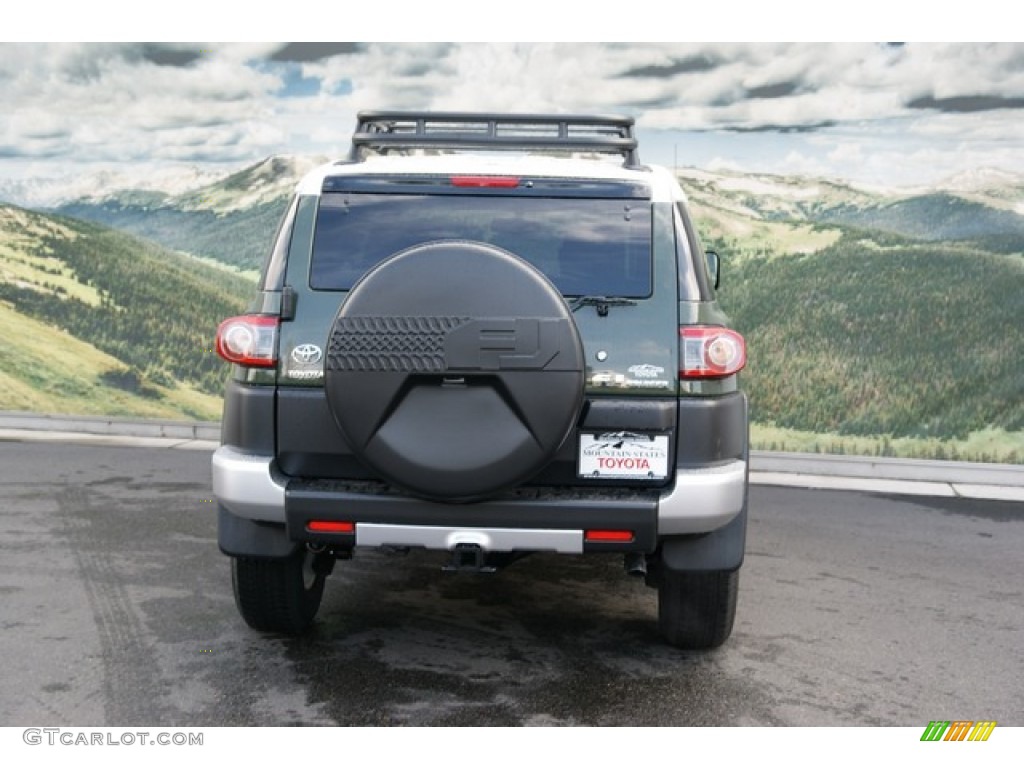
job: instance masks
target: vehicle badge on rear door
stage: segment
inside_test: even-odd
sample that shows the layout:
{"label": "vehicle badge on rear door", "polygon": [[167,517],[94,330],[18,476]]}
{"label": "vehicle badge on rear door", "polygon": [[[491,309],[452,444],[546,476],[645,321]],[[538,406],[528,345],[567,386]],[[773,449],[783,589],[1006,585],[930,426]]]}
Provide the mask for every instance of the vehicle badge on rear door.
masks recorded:
{"label": "vehicle badge on rear door", "polygon": [[319,346],[312,344],[302,344],[295,347],[292,352],[291,356],[294,362],[305,365],[317,364],[322,358],[322,351]]}
{"label": "vehicle badge on rear door", "polygon": [[638,378],[648,379],[652,378],[656,378],[666,370],[662,367],[650,364],[631,365],[628,369],[629,372]]}

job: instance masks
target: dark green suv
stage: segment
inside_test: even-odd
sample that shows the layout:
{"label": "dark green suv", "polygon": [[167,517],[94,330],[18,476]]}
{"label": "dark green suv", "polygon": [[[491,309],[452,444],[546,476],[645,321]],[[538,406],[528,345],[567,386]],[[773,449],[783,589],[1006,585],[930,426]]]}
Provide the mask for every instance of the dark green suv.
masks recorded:
{"label": "dark green suv", "polygon": [[217,349],[234,366],[226,395],[221,446],[213,456],[213,484],[219,507],[219,546],[232,559],[235,600],[244,619],[256,629],[299,633],[311,624],[333,565],[366,547],[425,548],[446,552],[445,567],[455,571],[491,571],[531,552],[622,553],[626,570],[658,589],[660,627],[668,642],[683,648],[717,647],[731,634],[745,541],[748,462],[748,404],[736,377],[745,364],[745,346],[715,302],[719,259],[703,251],[688,216],[684,194],[669,171],[640,164],[631,117],[376,112],[360,113],[350,159],[315,170],[300,183],[264,268],[251,314],[226,320],[218,330]]}

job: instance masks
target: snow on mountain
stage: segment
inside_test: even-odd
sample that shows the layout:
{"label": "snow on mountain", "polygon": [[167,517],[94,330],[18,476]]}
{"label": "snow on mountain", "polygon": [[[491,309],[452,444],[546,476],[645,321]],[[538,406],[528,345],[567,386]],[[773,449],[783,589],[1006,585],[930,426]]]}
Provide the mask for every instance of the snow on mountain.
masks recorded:
{"label": "snow on mountain", "polygon": [[0,178],[0,200],[31,209],[55,209],[70,203],[96,205],[111,204],[142,209],[170,208],[185,211],[211,211],[219,215],[248,209],[288,197],[297,182],[310,170],[328,161],[325,157],[279,155],[239,168],[179,166],[148,169],[140,166],[114,170],[107,168],[66,171],[62,174],[25,178]]}
{"label": "snow on mountain", "polygon": [[681,167],[677,172],[688,194],[711,195],[719,198],[719,205],[728,200],[732,207],[738,204],[763,213],[810,212],[843,205],[861,208],[888,204],[913,198],[942,193],[998,209],[1024,213],[1024,174],[992,168],[982,168],[960,173],[932,185],[908,187],[886,187],[861,183],[799,176],[785,176],[734,171],[710,171]]}
{"label": "snow on mountain", "polygon": [[290,196],[295,185],[307,172],[328,161],[325,157],[278,155],[269,158],[205,185],[174,196],[165,203],[183,210],[208,210],[220,214],[251,208]]}
{"label": "snow on mountain", "polygon": [[[794,199],[809,199],[819,196],[822,191],[820,185],[813,180],[761,175],[735,174],[726,175],[720,174],[715,178],[710,174],[706,172],[695,175],[707,181],[712,181],[719,190]],[[681,169],[681,176],[690,169]]]}
{"label": "snow on mountain", "polygon": [[989,167],[965,171],[948,178],[937,185],[940,189],[953,192],[976,192],[998,190],[1015,187],[1024,187],[1024,174]]}
{"label": "snow on mountain", "polygon": [[797,176],[746,173],[729,170],[708,171],[691,168],[679,168],[676,172],[689,198],[696,203],[755,219],[781,219],[802,220],[825,208],[844,206],[864,207],[882,202],[883,195],[856,187],[843,181]]}
{"label": "snow on mountain", "polygon": [[[147,207],[171,207],[186,211],[208,210],[219,214],[249,208],[286,197],[296,182],[311,169],[327,161],[324,157],[277,155],[243,167],[193,166],[102,168],[80,170],[67,167],[59,174],[27,178],[0,178],[0,199],[28,208],[54,208],[69,202],[98,203],[111,202]],[[718,195],[736,205],[750,199],[773,200],[772,208],[779,212],[791,206],[850,204],[860,205],[897,200],[930,193],[943,192],[1024,214],[1024,174],[993,168],[981,168],[963,172],[926,187],[884,188],[843,181],[797,176],[784,176],[719,169],[713,171],[684,167],[676,170],[688,191]]]}
{"label": "snow on mountain", "polygon": [[181,194],[223,178],[223,169],[180,166],[150,169],[139,166],[115,170],[105,168],[80,170],[63,168],[61,174],[19,179],[0,179],[0,199],[27,208],[52,208],[71,201],[99,202],[120,197],[129,191],[142,191],[167,196]]}
{"label": "snow on mountain", "polygon": [[981,168],[958,174],[943,181],[938,186],[941,190],[965,199],[999,209],[1007,210],[1020,215],[1024,215],[1024,174],[992,168]]}

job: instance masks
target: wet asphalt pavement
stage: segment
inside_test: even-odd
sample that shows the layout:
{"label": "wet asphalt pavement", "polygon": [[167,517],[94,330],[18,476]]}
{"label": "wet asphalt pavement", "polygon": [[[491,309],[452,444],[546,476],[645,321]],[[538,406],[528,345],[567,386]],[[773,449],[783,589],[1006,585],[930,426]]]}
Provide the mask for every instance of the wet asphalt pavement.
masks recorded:
{"label": "wet asphalt pavement", "polygon": [[934,719],[993,719],[1001,725],[1024,725],[1024,511],[1019,503],[913,498],[761,487],[751,488],[751,522],[735,634],[717,653],[683,653],[662,645],[655,631],[656,593],[623,573],[620,559],[534,556],[492,576],[442,574],[440,554],[394,556],[369,551],[335,567],[313,632],[300,639],[261,635],[245,627],[233,605],[228,560],[217,551],[208,451],[0,442],[0,645],[5,663],[0,685],[0,726],[77,725],[101,726],[348,725],[923,725]]}

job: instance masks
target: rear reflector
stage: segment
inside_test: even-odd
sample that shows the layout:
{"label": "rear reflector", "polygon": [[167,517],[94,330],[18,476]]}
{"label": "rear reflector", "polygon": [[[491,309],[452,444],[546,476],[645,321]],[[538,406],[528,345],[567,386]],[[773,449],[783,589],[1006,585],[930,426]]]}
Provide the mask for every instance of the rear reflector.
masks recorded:
{"label": "rear reflector", "polygon": [[306,527],[307,531],[315,533],[325,533],[350,534],[355,532],[355,523],[351,522],[327,521],[309,521]]}
{"label": "rear reflector", "polygon": [[460,187],[489,188],[514,188],[518,186],[520,181],[518,178],[510,177],[484,176],[455,176],[451,177],[451,186]]}
{"label": "rear reflector", "polygon": [[679,329],[680,337],[680,377],[685,379],[702,378],[720,378],[738,373],[746,364],[745,340],[738,332],[722,327],[700,326],[684,326]]}
{"label": "rear reflector", "polygon": [[276,353],[279,318],[275,316],[251,315],[228,318],[219,325],[216,335],[216,350],[219,356],[229,362],[250,367],[274,367],[276,363]]}
{"label": "rear reflector", "polygon": [[586,530],[584,536],[584,540],[591,542],[630,542],[634,540],[634,535],[633,531],[627,530]]}

